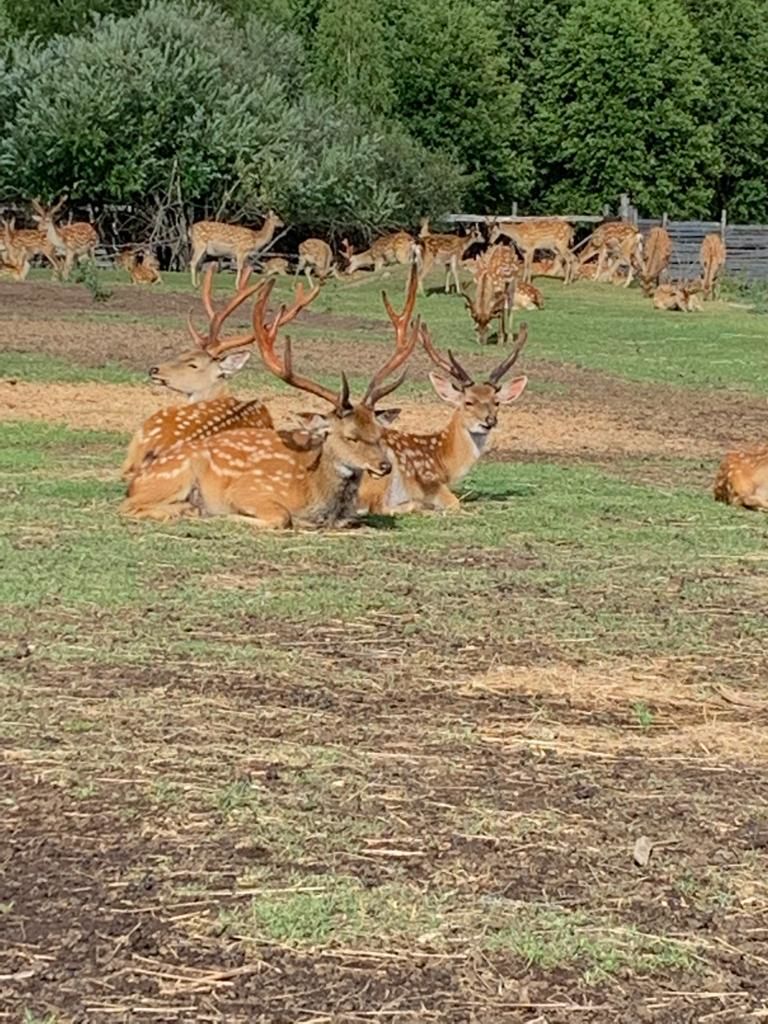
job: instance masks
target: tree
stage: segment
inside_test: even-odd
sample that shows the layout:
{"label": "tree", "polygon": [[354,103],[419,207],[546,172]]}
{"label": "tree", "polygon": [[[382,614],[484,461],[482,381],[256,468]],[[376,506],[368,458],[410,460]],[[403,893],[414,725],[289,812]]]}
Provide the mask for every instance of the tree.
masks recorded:
{"label": "tree", "polygon": [[[709,0],[705,15],[698,20],[698,27],[710,66],[708,114],[713,126],[715,137],[725,158],[715,181],[715,209],[727,207],[730,220],[765,222],[768,218],[768,60],[768,22],[764,0]],[[690,3],[691,17],[701,16],[703,9],[700,4]]]}
{"label": "tree", "polygon": [[2,0],[14,35],[28,34],[46,41],[55,35],[74,34],[85,26],[94,14],[109,14],[124,16],[134,13],[141,5],[142,0],[56,0],[56,2],[30,2],[30,0]]}
{"label": "tree", "polygon": [[707,117],[709,65],[700,46],[698,36],[679,0],[578,0],[566,14],[554,43],[541,59],[541,101],[534,121],[537,163],[542,175],[541,205],[552,210],[600,211],[601,204],[614,202],[619,193],[628,191],[642,211],[656,215],[666,210],[677,217],[710,214],[713,203],[713,184],[722,160]]}

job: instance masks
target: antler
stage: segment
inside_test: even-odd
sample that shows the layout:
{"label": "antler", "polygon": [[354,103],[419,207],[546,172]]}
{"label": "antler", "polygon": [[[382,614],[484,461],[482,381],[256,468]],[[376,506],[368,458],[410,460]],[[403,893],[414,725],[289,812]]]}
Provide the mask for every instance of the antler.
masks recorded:
{"label": "antler", "polygon": [[50,208],[49,215],[52,219],[56,214],[60,210],[66,201],[68,197],[67,193],[64,193],[56,203]]}
{"label": "antler", "polygon": [[378,371],[374,375],[369,384],[362,402],[370,408],[374,408],[377,401],[397,388],[405,378],[404,372],[395,383],[384,385],[384,381],[408,359],[412,353],[420,334],[420,326],[418,318],[415,322],[411,321],[416,299],[419,277],[417,262],[411,264],[404,308],[399,315],[392,306],[385,291],[381,292],[385,308],[395,330],[395,351]]}
{"label": "antler", "polygon": [[434,344],[428,330],[425,326],[421,331],[421,340],[424,348],[432,362],[440,369],[456,380],[463,387],[468,387],[475,383],[473,379],[459,362],[452,352],[448,349],[448,358],[442,355]]}
{"label": "antler", "polygon": [[306,391],[329,402],[337,409],[349,408],[349,387],[346,376],[342,373],[342,390],[337,393],[310,379],[296,375],[292,367],[292,351],[290,338],[286,338],[282,360],[277,354],[275,348],[279,329],[297,316],[319,293],[319,285],[306,294],[301,283],[296,287],[294,304],[287,308],[284,304],[271,322],[267,323],[265,318],[268,299],[274,286],[274,280],[269,280],[258,286],[260,291],[253,310],[253,329],[262,359],[266,367],[276,376],[295,388]]}
{"label": "antler", "polygon": [[510,355],[491,372],[488,377],[488,383],[497,385],[503,377],[517,360],[527,341],[527,323],[523,322],[520,326],[519,332],[515,337],[515,346]]}
{"label": "antler", "polygon": [[212,303],[212,286],[213,276],[219,266],[215,263],[210,263],[204,273],[202,289],[202,301],[209,320],[209,329],[207,338],[200,333],[193,324],[191,312],[188,316],[188,327],[197,344],[210,355],[216,357],[231,349],[249,345],[256,339],[253,331],[225,339],[219,337],[222,326],[226,319],[259,288],[259,284],[247,286],[247,282],[250,275],[250,267],[246,270],[241,286],[227,304],[217,313]]}

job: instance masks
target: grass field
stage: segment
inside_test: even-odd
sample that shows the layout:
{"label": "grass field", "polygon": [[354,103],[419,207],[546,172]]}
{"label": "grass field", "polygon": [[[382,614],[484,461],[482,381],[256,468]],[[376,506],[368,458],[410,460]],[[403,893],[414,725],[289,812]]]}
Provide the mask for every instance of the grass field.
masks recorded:
{"label": "grass field", "polygon": [[[717,302],[695,317],[656,313],[637,291],[545,281],[546,309],[528,315],[530,339],[523,362],[531,386],[498,426],[495,447],[463,486],[458,514],[377,520],[354,532],[255,534],[245,524],[207,519],[163,526],[121,520],[118,470],[130,432],[165,399],[145,385],[146,366],[186,345],[183,320],[194,301],[186,276],[171,275],[151,294],[102,275],[113,295],[97,305],[82,286],[51,285],[42,272],[23,285],[0,284],[0,771],[0,1020],[33,1022],[210,1021],[309,1024],[436,1022],[739,1024],[768,1017],[768,618],[768,518],[714,504],[710,486],[720,454],[731,444],[765,440],[768,318],[746,307]],[[296,359],[330,382],[345,368],[358,388],[382,358],[390,335],[379,295],[382,284],[401,302],[403,277],[330,284],[294,330]],[[477,351],[461,299],[433,292],[418,303],[438,343],[455,348],[478,373],[502,358],[497,349]],[[441,424],[449,414],[430,391],[420,355],[399,398],[405,424]],[[302,401],[253,367],[234,381],[239,393],[265,395],[279,414]],[[643,835],[654,844],[647,864],[635,864],[632,850]]]}

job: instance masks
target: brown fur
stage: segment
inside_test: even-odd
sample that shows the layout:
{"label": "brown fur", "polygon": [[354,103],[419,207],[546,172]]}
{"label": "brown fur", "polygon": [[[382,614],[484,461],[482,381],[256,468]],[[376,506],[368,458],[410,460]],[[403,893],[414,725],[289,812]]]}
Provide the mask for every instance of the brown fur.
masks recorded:
{"label": "brown fur", "polygon": [[238,288],[242,282],[248,257],[258,252],[270,243],[275,233],[284,223],[279,216],[270,209],[265,219],[263,226],[258,230],[216,221],[198,221],[189,228],[189,236],[192,249],[190,267],[193,286],[197,288],[197,276],[200,264],[206,255],[214,257],[229,257],[236,261]]}
{"label": "brown fur", "polygon": [[489,241],[494,244],[502,235],[511,240],[523,256],[523,265],[522,280],[527,282],[531,281],[534,258],[537,251],[546,250],[554,252],[564,267],[569,268],[573,262],[571,251],[573,240],[573,228],[570,223],[552,218],[539,219],[516,222],[496,221],[492,222]]}
{"label": "brown fur", "polygon": [[725,456],[716,476],[714,487],[714,498],[718,501],[755,510],[768,511],[768,446],[764,445],[750,449],[731,451]]}
{"label": "brown fur", "polygon": [[700,247],[699,260],[702,267],[702,282],[704,299],[711,299],[715,298],[716,291],[719,277],[726,263],[727,253],[725,244],[719,234],[713,233],[706,235]]}
{"label": "brown fur", "polygon": [[656,226],[649,231],[643,246],[643,268],[641,278],[644,293],[649,297],[659,285],[662,275],[669,265],[672,252],[672,241],[668,232],[664,227]]}

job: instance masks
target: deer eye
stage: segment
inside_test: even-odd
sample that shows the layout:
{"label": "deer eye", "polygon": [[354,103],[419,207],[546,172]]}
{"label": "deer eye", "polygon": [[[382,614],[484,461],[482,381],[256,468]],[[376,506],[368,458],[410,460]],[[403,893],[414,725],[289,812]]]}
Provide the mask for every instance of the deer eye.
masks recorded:
{"label": "deer eye", "polygon": [[474,407],[477,403],[473,400],[465,400],[465,405],[468,407]]}

